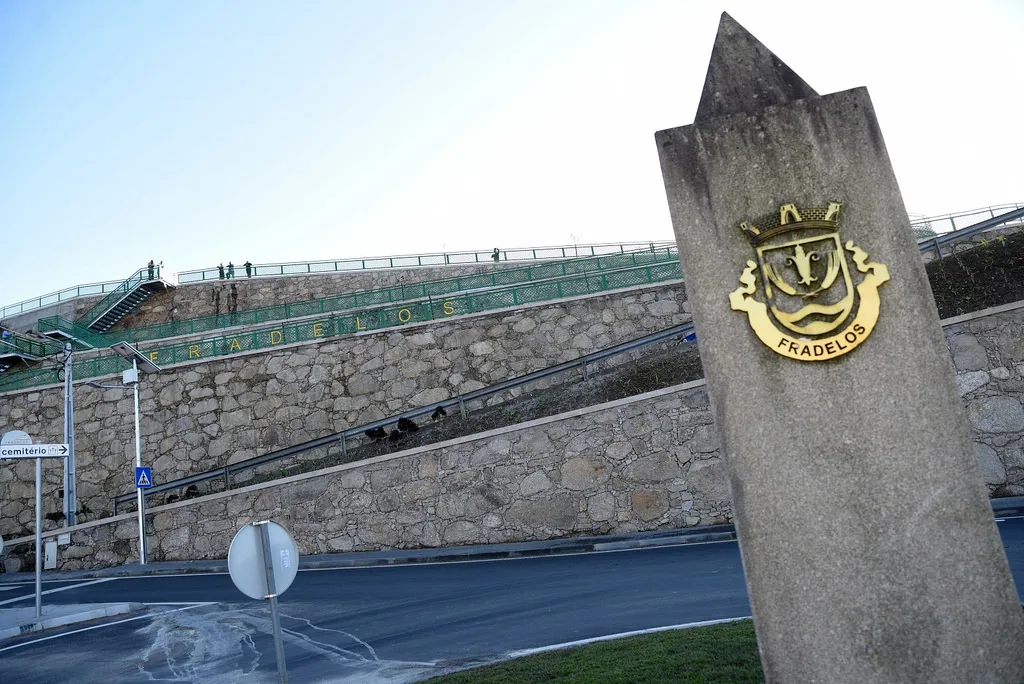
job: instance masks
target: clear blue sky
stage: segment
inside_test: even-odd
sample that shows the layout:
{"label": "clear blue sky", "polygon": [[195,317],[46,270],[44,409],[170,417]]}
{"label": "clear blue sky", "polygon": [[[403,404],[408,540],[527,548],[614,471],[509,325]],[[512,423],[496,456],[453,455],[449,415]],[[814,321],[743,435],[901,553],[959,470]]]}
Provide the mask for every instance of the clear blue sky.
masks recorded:
{"label": "clear blue sky", "polygon": [[4,0],[0,5],[0,220],[5,258],[0,269],[0,306],[76,284],[124,278],[152,257],[180,271],[224,263],[298,261],[385,254],[673,237],[652,133],[692,122],[721,10],[728,11],[823,94],[866,84],[871,93],[909,211],[935,214],[1024,200],[1021,118],[1024,107],[1024,4],[1016,0],[965,2],[796,2],[514,1],[217,1]]}

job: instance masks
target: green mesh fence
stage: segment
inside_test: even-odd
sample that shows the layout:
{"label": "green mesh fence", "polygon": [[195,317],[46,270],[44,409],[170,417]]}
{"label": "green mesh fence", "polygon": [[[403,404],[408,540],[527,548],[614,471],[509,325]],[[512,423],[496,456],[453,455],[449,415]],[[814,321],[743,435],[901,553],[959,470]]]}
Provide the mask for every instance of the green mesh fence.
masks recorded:
{"label": "green mesh fence", "polygon": [[[279,346],[413,323],[418,323],[532,303],[603,292],[609,290],[682,278],[682,272],[678,260],[613,271],[568,276],[559,279],[482,291],[392,305],[353,313],[329,315],[319,319],[171,345],[154,346],[139,350],[160,366],[227,356],[243,352],[272,349]],[[0,391],[8,391],[57,382],[56,366],[0,376]],[[117,373],[128,367],[127,363],[119,356],[103,356],[73,363],[75,378],[85,378]]]}

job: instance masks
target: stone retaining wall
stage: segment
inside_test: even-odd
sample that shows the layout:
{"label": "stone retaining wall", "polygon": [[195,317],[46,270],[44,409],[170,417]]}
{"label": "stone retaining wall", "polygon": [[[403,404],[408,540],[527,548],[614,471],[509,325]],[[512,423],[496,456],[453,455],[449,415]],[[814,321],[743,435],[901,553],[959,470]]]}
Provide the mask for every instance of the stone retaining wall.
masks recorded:
{"label": "stone retaining wall", "polygon": [[[142,453],[160,482],[205,471],[471,391],[689,320],[683,309],[683,293],[677,282],[613,293],[377,331],[173,367],[158,375],[145,377],[140,390]],[[133,489],[134,433],[132,397],[128,391],[75,385],[76,444],[79,500],[95,513],[110,510],[112,496]],[[62,442],[63,389],[55,387],[0,396],[0,432],[20,428],[42,443]],[[0,465],[0,536],[32,526],[32,464]],[[46,462],[43,506],[51,513],[62,510],[58,489],[63,485],[59,463]]]}
{"label": "stone retaining wall", "polygon": [[955,369],[958,388],[965,404],[975,443],[976,454],[987,484],[996,496],[1024,496],[1024,302],[989,309],[988,315],[969,314],[946,321],[945,331]]}
{"label": "stone retaining wall", "polygon": [[[714,524],[730,520],[729,487],[702,381],[405,452],[149,510],[150,561],[224,558],[235,530],[253,520],[270,518],[290,529],[303,554],[504,542]],[[59,569],[107,567],[134,560],[137,553],[137,522],[133,514],[70,529],[72,545],[59,550]],[[6,570],[15,571],[21,564],[17,555],[32,545],[13,540]]]}

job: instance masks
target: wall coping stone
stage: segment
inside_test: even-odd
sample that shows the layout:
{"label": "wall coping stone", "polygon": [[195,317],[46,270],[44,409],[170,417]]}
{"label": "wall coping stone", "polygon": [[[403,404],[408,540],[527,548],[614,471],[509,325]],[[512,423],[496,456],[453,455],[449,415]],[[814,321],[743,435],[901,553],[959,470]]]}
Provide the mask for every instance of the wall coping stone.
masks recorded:
{"label": "wall coping stone", "polygon": [[992,315],[1009,312],[1017,309],[1024,308],[1024,300],[1010,303],[973,312],[954,317],[943,319],[940,323],[943,328],[951,326]]}

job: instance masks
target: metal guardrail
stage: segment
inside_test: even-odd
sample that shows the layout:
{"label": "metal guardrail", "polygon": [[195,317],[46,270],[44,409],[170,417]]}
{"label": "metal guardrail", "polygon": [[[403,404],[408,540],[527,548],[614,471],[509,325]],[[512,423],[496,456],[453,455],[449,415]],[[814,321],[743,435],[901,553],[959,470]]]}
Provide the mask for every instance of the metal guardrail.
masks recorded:
{"label": "metal guardrail", "polygon": [[[405,267],[424,265],[441,265],[465,263],[486,263],[493,252],[474,251],[388,257],[375,257],[312,262],[295,262],[275,264],[261,264],[255,266],[260,276],[329,272],[339,270],[358,270],[354,265],[359,262],[359,269],[372,268]],[[0,308],[0,319],[80,297],[102,294],[112,291],[123,282],[118,280],[75,286],[30,299]],[[958,224],[971,223],[966,217],[993,217],[996,212],[1012,208],[1020,208],[1022,204],[1004,204],[971,211],[910,220],[919,239],[927,239],[937,234],[960,229]],[[565,250],[567,256],[576,256],[577,250],[586,250],[604,245],[573,245],[561,247],[518,248],[503,251],[508,260],[531,258],[523,255],[534,252],[543,254],[550,250]],[[198,282],[218,278],[218,269],[214,267],[180,272],[178,276],[178,283]],[[669,245],[675,242],[669,241],[626,243],[621,245]],[[236,277],[241,277],[245,265],[237,267]],[[348,265],[353,268],[336,267],[332,264]],[[558,257],[537,257],[542,258],[562,258]]]}
{"label": "metal guardrail", "polygon": [[[570,258],[607,255],[647,249],[653,249],[676,244],[673,240],[617,243],[603,243],[529,248],[498,249],[498,259],[494,259],[494,250],[449,252],[330,260],[310,262],[291,262],[250,265],[244,277],[263,277],[314,274],[375,269],[408,268],[497,262],[503,261],[565,259]],[[178,272],[178,282],[182,284],[212,280],[225,279],[227,273],[218,267]],[[242,278],[246,268],[242,266],[234,266],[234,279]]]}
{"label": "metal guardrail", "polygon": [[1024,218],[1024,206],[980,222],[958,232],[948,232],[919,242],[919,249],[923,251],[934,248],[939,259],[943,257],[941,246],[955,241],[959,241],[978,233],[986,231],[1018,218]]}
{"label": "metal guardrail", "polygon": [[[597,293],[638,285],[657,283],[680,278],[682,274],[678,259],[665,262],[615,270],[593,272],[524,284],[442,296],[436,300],[429,296],[424,300],[386,306],[350,314],[334,315],[289,325],[280,325],[173,345],[142,349],[156,364],[165,365],[226,356],[252,350],[270,349],[281,345],[446,318],[526,304]],[[73,364],[74,378],[83,379],[122,372],[128,365],[121,357],[111,354],[78,361]],[[12,391],[56,382],[53,368],[38,368],[0,377],[0,392]]]}
{"label": "metal guardrail", "polygon": [[480,288],[493,288],[582,273],[607,270],[665,262],[678,259],[675,243],[667,246],[652,246],[641,251],[633,251],[604,256],[575,258],[549,263],[493,271],[486,273],[427,281],[390,287],[356,291],[351,293],[298,302],[261,307],[224,314],[117,331],[116,335],[132,343],[200,333],[242,325],[254,325],[315,315],[449,294]]}
{"label": "metal guardrail", "polygon": [[63,350],[63,344],[53,340],[36,340],[21,334],[12,332],[7,338],[0,338],[0,354],[10,354],[38,359],[58,353]]}
{"label": "metal guardrail", "polygon": [[87,296],[93,296],[110,292],[124,281],[119,280],[81,285],[61,290],[23,301],[0,308],[0,319],[53,305],[65,301]]}
{"label": "metal guardrail", "polygon": [[[586,377],[588,365],[668,339],[691,334],[694,329],[692,323],[684,323],[591,353],[570,361],[561,363],[458,396],[345,430],[212,470],[152,486],[145,495],[177,489],[212,480],[223,479],[228,490],[234,474],[319,448],[339,444],[344,445],[348,439],[364,435],[366,431],[395,424],[401,419],[412,419],[431,414],[439,408],[447,409],[457,407],[461,410],[468,402],[483,399],[508,390],[577,369]],[[133,493],[115,497],[112,501],[113,515],[117,514],[118,505],[134,500],[137,496]]]}
{"label": "metal guardrail", "polygon": [[977,223],[1017,209],[1024,208],[1024,204],[1018,203],[1010,203],[950,214],[911,220],[911,226],[918,240],[925,240],[935,236],[954,232],[973,227]]}

